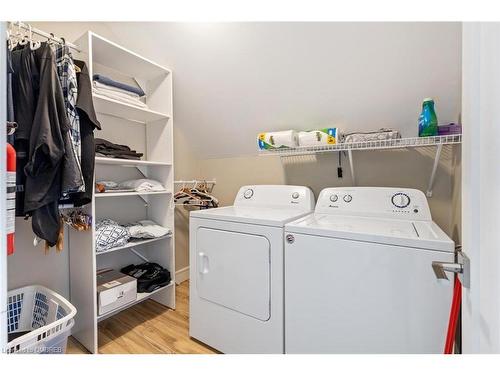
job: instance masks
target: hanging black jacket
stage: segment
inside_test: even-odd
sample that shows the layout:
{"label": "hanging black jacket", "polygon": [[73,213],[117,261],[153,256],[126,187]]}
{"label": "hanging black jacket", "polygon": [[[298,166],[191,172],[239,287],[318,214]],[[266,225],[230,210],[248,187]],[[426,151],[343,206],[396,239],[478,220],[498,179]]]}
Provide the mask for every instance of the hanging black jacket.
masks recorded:
{"label": "hanging black jacket", "polygon": [[94,129],[101,130],[101,125],[97,118],[93,103],[92,94],[92,85],[86,64],[82,61],[74,60],[75,65],[79,67],[81,71],[77,73],[78,89],[77,108],[80,119],[81,151],[81,167],[85,183],[85,192],[74,194],[72,199],[75,206],[80,206],[91,203],[94,186],[95,148]]}
{"label": "hanging black jacket", "polygon": [[[20,80],[27,79],[31,74],[31,82],[34,101],[33,119],[29,130],[29,123],[21,133],[23,138],[29,133],[28,158],[24,171],[26,175],[24,205],[24,213],[32,215],[32,228],[35,234],[48,242],[51,247],[57,242],[60,226],[60,219],[58,203],[62,188],[62,162],[66,153],[66,144],[70,141],[68,137],[70,126],[66,113],[64,99],[57,72],[54,53],[48,43],[43,43],[35,51],[26,46],[23,51],[30,54],[29,67],[24,67],[26,76]],[[30,86],[25,82],[21,82],[21,86]],[[19,110],[24,110],[23,106]]]}

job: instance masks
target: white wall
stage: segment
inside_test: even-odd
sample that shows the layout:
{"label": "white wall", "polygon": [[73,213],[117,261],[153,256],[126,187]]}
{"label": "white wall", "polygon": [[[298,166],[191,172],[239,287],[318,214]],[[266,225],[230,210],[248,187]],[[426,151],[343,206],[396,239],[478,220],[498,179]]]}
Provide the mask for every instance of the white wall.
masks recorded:
{"label": "white wall", "polygon": [[175,126],[186,134],[190,147],[199,159],[249,155],[256,154],[256,134],[261,131],[293,128],[304,129],[335,124],[346,130],[362,130],[392,127],[400,129],[404,136],[415,136],[417,132],[417,121],[423,97],[435,97],[438,119],[443,123],[457,120],[460,109],[461,85],[461,23],[381,23],[176,23],[110,23],[109,28],[132,48],[172,68],[174,72]]}

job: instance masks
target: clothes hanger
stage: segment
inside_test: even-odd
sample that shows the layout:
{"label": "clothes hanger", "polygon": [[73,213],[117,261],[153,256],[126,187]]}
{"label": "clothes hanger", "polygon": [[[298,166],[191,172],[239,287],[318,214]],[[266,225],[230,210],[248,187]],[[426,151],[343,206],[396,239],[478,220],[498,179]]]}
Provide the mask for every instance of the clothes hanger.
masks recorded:
{"label": "clothes hanger", "polygon": [[22,34],[22,37],[20,41],[19,40],[19,45],[25,46],[26,44],[27,46],[29,39],[28,41],[29,36],[28,36],[25,31],[24,36],[23,33],[21,31],[21,25],[20,20],[18,24],[19,33],[20,37]]}
{"label": "clothes hanger", "polygon": [[55,40],[55,35],[52,33],[50,33],[50,37],[47,37],[47,44],[52,47],[53,46],[56,44],[54,38]]}
{"label": "clothes hanger", "polygon": [[12,32],[10,33],[11,41],[11,50],[12,50],[19,45],[20,39],[22,34],[21,33],[20,22],[18,22],[17,30],[13,29],[15,28],[15,22],[12,27],[11,26]]}
{"label": "clothes hanger", "polygon": [[32,26],[30,24],[29,26],[29,30],[30,48],[31,50],[35,50],[37,49],[41,46],[41,42],[39,41],[34,41],[33,38]]}
{"label": "clothes hanger", "polygon": [[6,37],[8,45],[8,50],[11,51],[12,49],[12,45],[11,34],[9,30],[7,28],[6,33]]}

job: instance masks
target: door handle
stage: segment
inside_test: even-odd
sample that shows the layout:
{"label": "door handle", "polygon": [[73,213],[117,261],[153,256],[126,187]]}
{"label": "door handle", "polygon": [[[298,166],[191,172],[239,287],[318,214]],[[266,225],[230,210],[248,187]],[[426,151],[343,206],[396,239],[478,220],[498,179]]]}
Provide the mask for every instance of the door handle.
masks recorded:
{"label": "door handle", "polygon": [[458,261],[457,263],[433,261],[432,263],[432,267],[436,277],[439,280],[449,280],[446,272],[456,273],[464,287],[469,288],[470,286],[470,261],[468,257],[462,252],[458,252]]}
{"label": "door handle", "polygon": [[206,254],[202,252],[199,252],[198,255],[198,270],[200,274],[207,274],[209,271],[209,267],[208,269],[209,264],[208,262],[208,258]]}

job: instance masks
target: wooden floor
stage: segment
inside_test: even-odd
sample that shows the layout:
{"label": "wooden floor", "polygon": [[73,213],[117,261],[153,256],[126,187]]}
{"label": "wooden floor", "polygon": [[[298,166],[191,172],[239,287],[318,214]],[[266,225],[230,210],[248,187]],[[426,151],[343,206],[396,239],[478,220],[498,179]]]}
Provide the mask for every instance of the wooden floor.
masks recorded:
{"label": "wooden floor", "polygon": [[[189,282],[187,281],[176,287],[176,310],[171,310],[151,300],[144,301],[99,323],[99,353],[106,354],[154,354],[159,353],[198,354],[216,353],[214,350],[194,340],[190,339],[188,331],[189,317]],[[88,353],[88,351],[75,340],[71,338],[68,346],[67,353],[76,354]]]}

